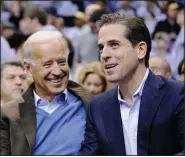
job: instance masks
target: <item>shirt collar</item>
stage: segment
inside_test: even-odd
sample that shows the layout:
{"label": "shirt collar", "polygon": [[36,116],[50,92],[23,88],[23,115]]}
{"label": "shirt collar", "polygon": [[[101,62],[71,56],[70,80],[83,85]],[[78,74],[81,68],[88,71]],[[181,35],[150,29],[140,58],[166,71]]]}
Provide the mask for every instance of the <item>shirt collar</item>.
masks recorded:
{"label": "shirt collar", "polygon": [[[65,101],[67,101],[68,96],[68,92],[67,88],[66,88],[63,93],[60,94],[55,97],[52,101],[53,101],[55,98],[58,102],[61,95],[62,97],[62,94],[65,94]],[[36,93],[34,89],[33,91],[35,103],[35,106],[38,107],[38,104],[39,100],[42,100]]]}
{"label": "shirt collar", "polygon": [[[149,74],[149,70],[148,67],[145,73],[144,77],[140,85],[136,91],[133,96],[135,96],[139,94],[141,96],[143,91],[144,85]],[[118,84],[118,100],[120,101],[124,101],[121,97],[120,92],[119,88],[120,89]]]}

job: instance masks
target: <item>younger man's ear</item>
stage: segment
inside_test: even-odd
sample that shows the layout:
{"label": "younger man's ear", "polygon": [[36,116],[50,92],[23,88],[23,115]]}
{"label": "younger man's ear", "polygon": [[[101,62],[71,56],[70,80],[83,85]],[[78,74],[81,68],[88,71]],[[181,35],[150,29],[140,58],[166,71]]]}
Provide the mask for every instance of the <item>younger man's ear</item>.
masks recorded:
{"label": "younger man's ear", "polygon": [[142,59],[146,57],[145,56],[147,52],[147,44],[146,43],[142,41],[143,42],[141,42],[137,45],[138,49],[137,53],[138,59]]}

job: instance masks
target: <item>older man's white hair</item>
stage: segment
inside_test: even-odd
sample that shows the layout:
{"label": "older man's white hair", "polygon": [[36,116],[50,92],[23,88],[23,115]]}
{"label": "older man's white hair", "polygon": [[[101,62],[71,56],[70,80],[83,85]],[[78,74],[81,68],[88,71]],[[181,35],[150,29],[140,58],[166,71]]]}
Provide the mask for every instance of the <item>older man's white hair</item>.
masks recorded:
{"label": "older man's white hair", "polygon": [[65,50],[66,48],[66,54],[68,58],[69,51],[68,47],[67,42],[64,37],[62,33],[58,31],[40,31],[38,32],[37,32],[31,35],[25,42],[22,49],[23,59],[24,62],[29,62],[30,64],[32,60],[31,59],[33,52],[33,45],[36,44],[40,44],[38,43],[42,44],[44,42],[48,41],[52,41],[54,39],[58,39],[62,41],[60,42],[64,42]]}

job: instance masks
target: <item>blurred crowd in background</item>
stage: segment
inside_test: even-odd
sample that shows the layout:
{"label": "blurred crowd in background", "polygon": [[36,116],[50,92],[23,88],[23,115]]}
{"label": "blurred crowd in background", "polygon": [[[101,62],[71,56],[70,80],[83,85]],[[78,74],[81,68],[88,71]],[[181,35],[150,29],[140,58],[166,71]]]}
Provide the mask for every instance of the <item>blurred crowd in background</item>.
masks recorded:
{"label": "blurred crowd in background", "polygon": [[[102,67],[99,61],[99,51],[97,46],[98,38],[98,29],[96,26],[96,22],[103,14],[115,12],[137,16],[143,19],[149,30],[151,35],[152,41],[151,61],[149,66],[154,73],[168,77],[172,79],[184,80],[184,0],[179,0],[173,1],[169,0],[159,1],[114,1],[105,0],[83,1],[77,1],[73,0],[69,1],[24,1],[19,0],[15,1],[1,1],[1,63],[5,65],[1,67],[1,81],[9,79],[12,84],[15,80],[15,87],[20,85],[25,90],[32,81],[32,79],[24,73],[23,67],[18,63],[21,63],[21,49],[24,42],[31,34],[41,30],[58,31],[62,32],[67,39],[70,51],[69,59],[68,59],[70,70],[70,79],[75,81],[81,84],[89,90],[92,94],[97,95],[114,86],[114,85],[108,83]],[[7,90],[8,86],[1,86],[6,94]],[[7,83],[9,86],[13,87],[14,85]]]}

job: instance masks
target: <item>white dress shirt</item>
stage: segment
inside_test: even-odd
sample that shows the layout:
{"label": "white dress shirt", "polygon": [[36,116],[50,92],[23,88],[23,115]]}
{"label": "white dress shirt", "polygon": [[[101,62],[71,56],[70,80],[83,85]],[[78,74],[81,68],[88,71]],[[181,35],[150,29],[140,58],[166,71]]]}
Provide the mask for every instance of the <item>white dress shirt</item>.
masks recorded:
{"label": "white dress shirt", "polygon": [[125,145],[126,155],[137,155],[137,137],[138,121],[140,105],[141,98],[144,85],[149,73],[149,69],[147,69],[144,77],[142,82],[139,87],[136,91],[132,97],[133,97],[133,104],[129,104],[124,100],[121,98],[120,94],[119,85],[118,88],[118,98],[120,105],[121,114],[123,130],[124,135],[124,139]]}
{"label": "white dress shirt", "polygon": [[67,101],[68,91],[69,90],[65,89],[64,92],[58,95],[50,102],[46,99],[42,99],[38,96],[34,90],[33,89],[35,103],[35,107],[37,107],[41,109],[50,114],[54,112],[60,105],[66,101]]}

